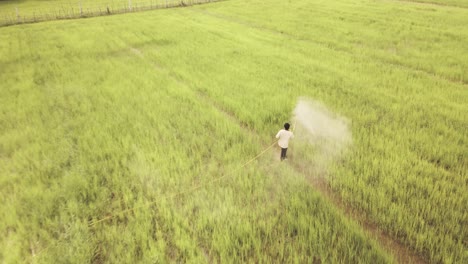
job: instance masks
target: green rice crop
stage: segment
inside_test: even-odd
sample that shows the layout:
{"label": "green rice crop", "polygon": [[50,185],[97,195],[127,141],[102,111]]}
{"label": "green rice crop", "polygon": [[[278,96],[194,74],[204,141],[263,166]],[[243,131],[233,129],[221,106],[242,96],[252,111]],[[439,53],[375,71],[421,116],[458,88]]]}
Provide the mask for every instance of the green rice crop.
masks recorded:
{"label": "green rice crop", "polygon": [[349,208],[363,213],[381,229],[431,263],[464,263],[468,261],[467,130],[468,91],[467,8],[395,1],[254,1],[233,0],[209,5],[78,20],[58,21],[0,28],[0,195],[2,202],[0,206],[0,260],[5,263],[28,262],[131,262],[209,262],[390,263],[396,261],[370,235],[311,187],[308,182],[314,171],[314,155],[309,146],[298,141],[292,144],[288,163],[275,162],[271,151],[244,167],[240,167],[268,146],[282,123],[289,120],[298,98],[304,96],[317,100],[351,121],[353,144],[340,159],[334,162],[323,177]]}

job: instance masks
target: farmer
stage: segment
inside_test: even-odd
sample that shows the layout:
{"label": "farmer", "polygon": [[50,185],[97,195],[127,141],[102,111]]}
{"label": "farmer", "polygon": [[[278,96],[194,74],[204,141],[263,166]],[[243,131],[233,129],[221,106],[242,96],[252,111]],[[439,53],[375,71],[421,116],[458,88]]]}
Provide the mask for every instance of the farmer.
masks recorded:
{"label": "farmer", "polygon": [[278,144],[281,148],[281,161],[287,159],[286,156],[288,145],[290,139],[294,138],[293,132],[289,131],[290,125],[289,123],[285,123],[284,125],[284,129],[282,129],[277,133],[276,138],[278,138]]}

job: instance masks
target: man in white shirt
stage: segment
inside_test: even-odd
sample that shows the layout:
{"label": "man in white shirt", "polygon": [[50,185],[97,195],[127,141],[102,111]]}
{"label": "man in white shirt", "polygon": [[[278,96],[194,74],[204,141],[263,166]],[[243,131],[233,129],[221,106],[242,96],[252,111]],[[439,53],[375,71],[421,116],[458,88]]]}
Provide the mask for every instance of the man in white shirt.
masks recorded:
{"label": "man in white shirt", "polygon": [[288,145],[290,139],[294,138],[293,132],[289,131],[290,125],[289,123],[285,123],[284,125],[284,129],[282,129],[277,133],[276,138],[278,138],[278,144],[281,148],[281,161],[287,159],[286,156]]}

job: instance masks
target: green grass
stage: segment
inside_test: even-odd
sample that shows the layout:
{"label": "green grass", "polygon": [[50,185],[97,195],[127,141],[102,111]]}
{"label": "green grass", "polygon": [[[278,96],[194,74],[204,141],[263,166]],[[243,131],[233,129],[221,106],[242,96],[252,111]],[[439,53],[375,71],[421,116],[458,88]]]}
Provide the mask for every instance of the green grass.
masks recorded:
{"label": "green grass", "polygon": [[135,8],[139,6],[145,6],[153,4],[162,4],[174,2],[173,0],[125,0],[80,0],[76,1],[64,0],[25,0],[21,1],[15,0],[4,0],[0,2],[1,12],[5,14],[11,13],[16,15],[16,9],[17,7],[20,13],[30,15],[34,13],[38,14],[42,12],[47,13],[62,11],[71,11],[72,8],[76,12],[80,10],[80,6],[85,12],[87,9],[94,10],[109,7],[113,9],[127,9],[131,7]]}
{"label": "green grass", "polygon": [[[1,218],[0,260],[7,263],[24,262],[227,262],[301,262],[386,263],[395,261],[354,223],[307,185],[307,176],[293,168],[299,165],[313,172],[314,157],[300,141],[292,145],[290,164],[272,162],[271,152],[243,169],[238,167],[269,145],[282,123],[288,121],[299,96],[307,96],[322,102],[332,110],[350,119],[354,143],[342,160],[333,164],[328,173],[329,184],[350,207],[363,213],[394,238],[434,263],[463,263],[468,261],[466,240],[468,230],[467,157],[468,64],[467,35],[468,9],[386,1],[232,1],[188,8],[147,12],[107,17],[16,26],[0,29],[0,160]],[[90,227],[88,223],[111,215],[115,217]],[[142,208],[122,214],[115,214],[134,207]],[[205,187],[173,197],[200,185]],[[223,175],[225,180],[212,182]]]}
{"label": "green grass", "polygon": [[458,8],[468,8],[468,2],[461,0],[397,0],[397,1],[413,3],[425,4],[437,6],[460,7]]}
{"label": "green grass", "polygon": [[0,26],[4,26],[25,23],[31,23],[55,20],[91,17],[140,11],[190,5],[208,2],[212,2],[209,0],[120,0],[82,0],[78,1],[62,0],[7,0],[5,1],[0,1]]}

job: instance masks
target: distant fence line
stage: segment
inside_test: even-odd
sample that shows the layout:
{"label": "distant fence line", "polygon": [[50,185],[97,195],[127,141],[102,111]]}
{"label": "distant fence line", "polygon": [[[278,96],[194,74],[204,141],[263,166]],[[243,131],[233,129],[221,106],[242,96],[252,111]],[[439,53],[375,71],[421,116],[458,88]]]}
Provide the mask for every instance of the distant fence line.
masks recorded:
{"label": "distant fence line", "polygon": [[148,10],[170,8],[188,6],[214,2],[220,1],[222,0],[153,0],[145,2],[132,2],[132,0],[126,0],[126,1],[106,3],[91,5],[87,4],[85,5],[80,2],[75,5],[63,5],[45,10],[29,10],[22,12],[21,8],[15,7],[13,11],[0,13],[0,27],[21,24],[43,22],[47,21],[71,19],[83,18],[128,13]]}

